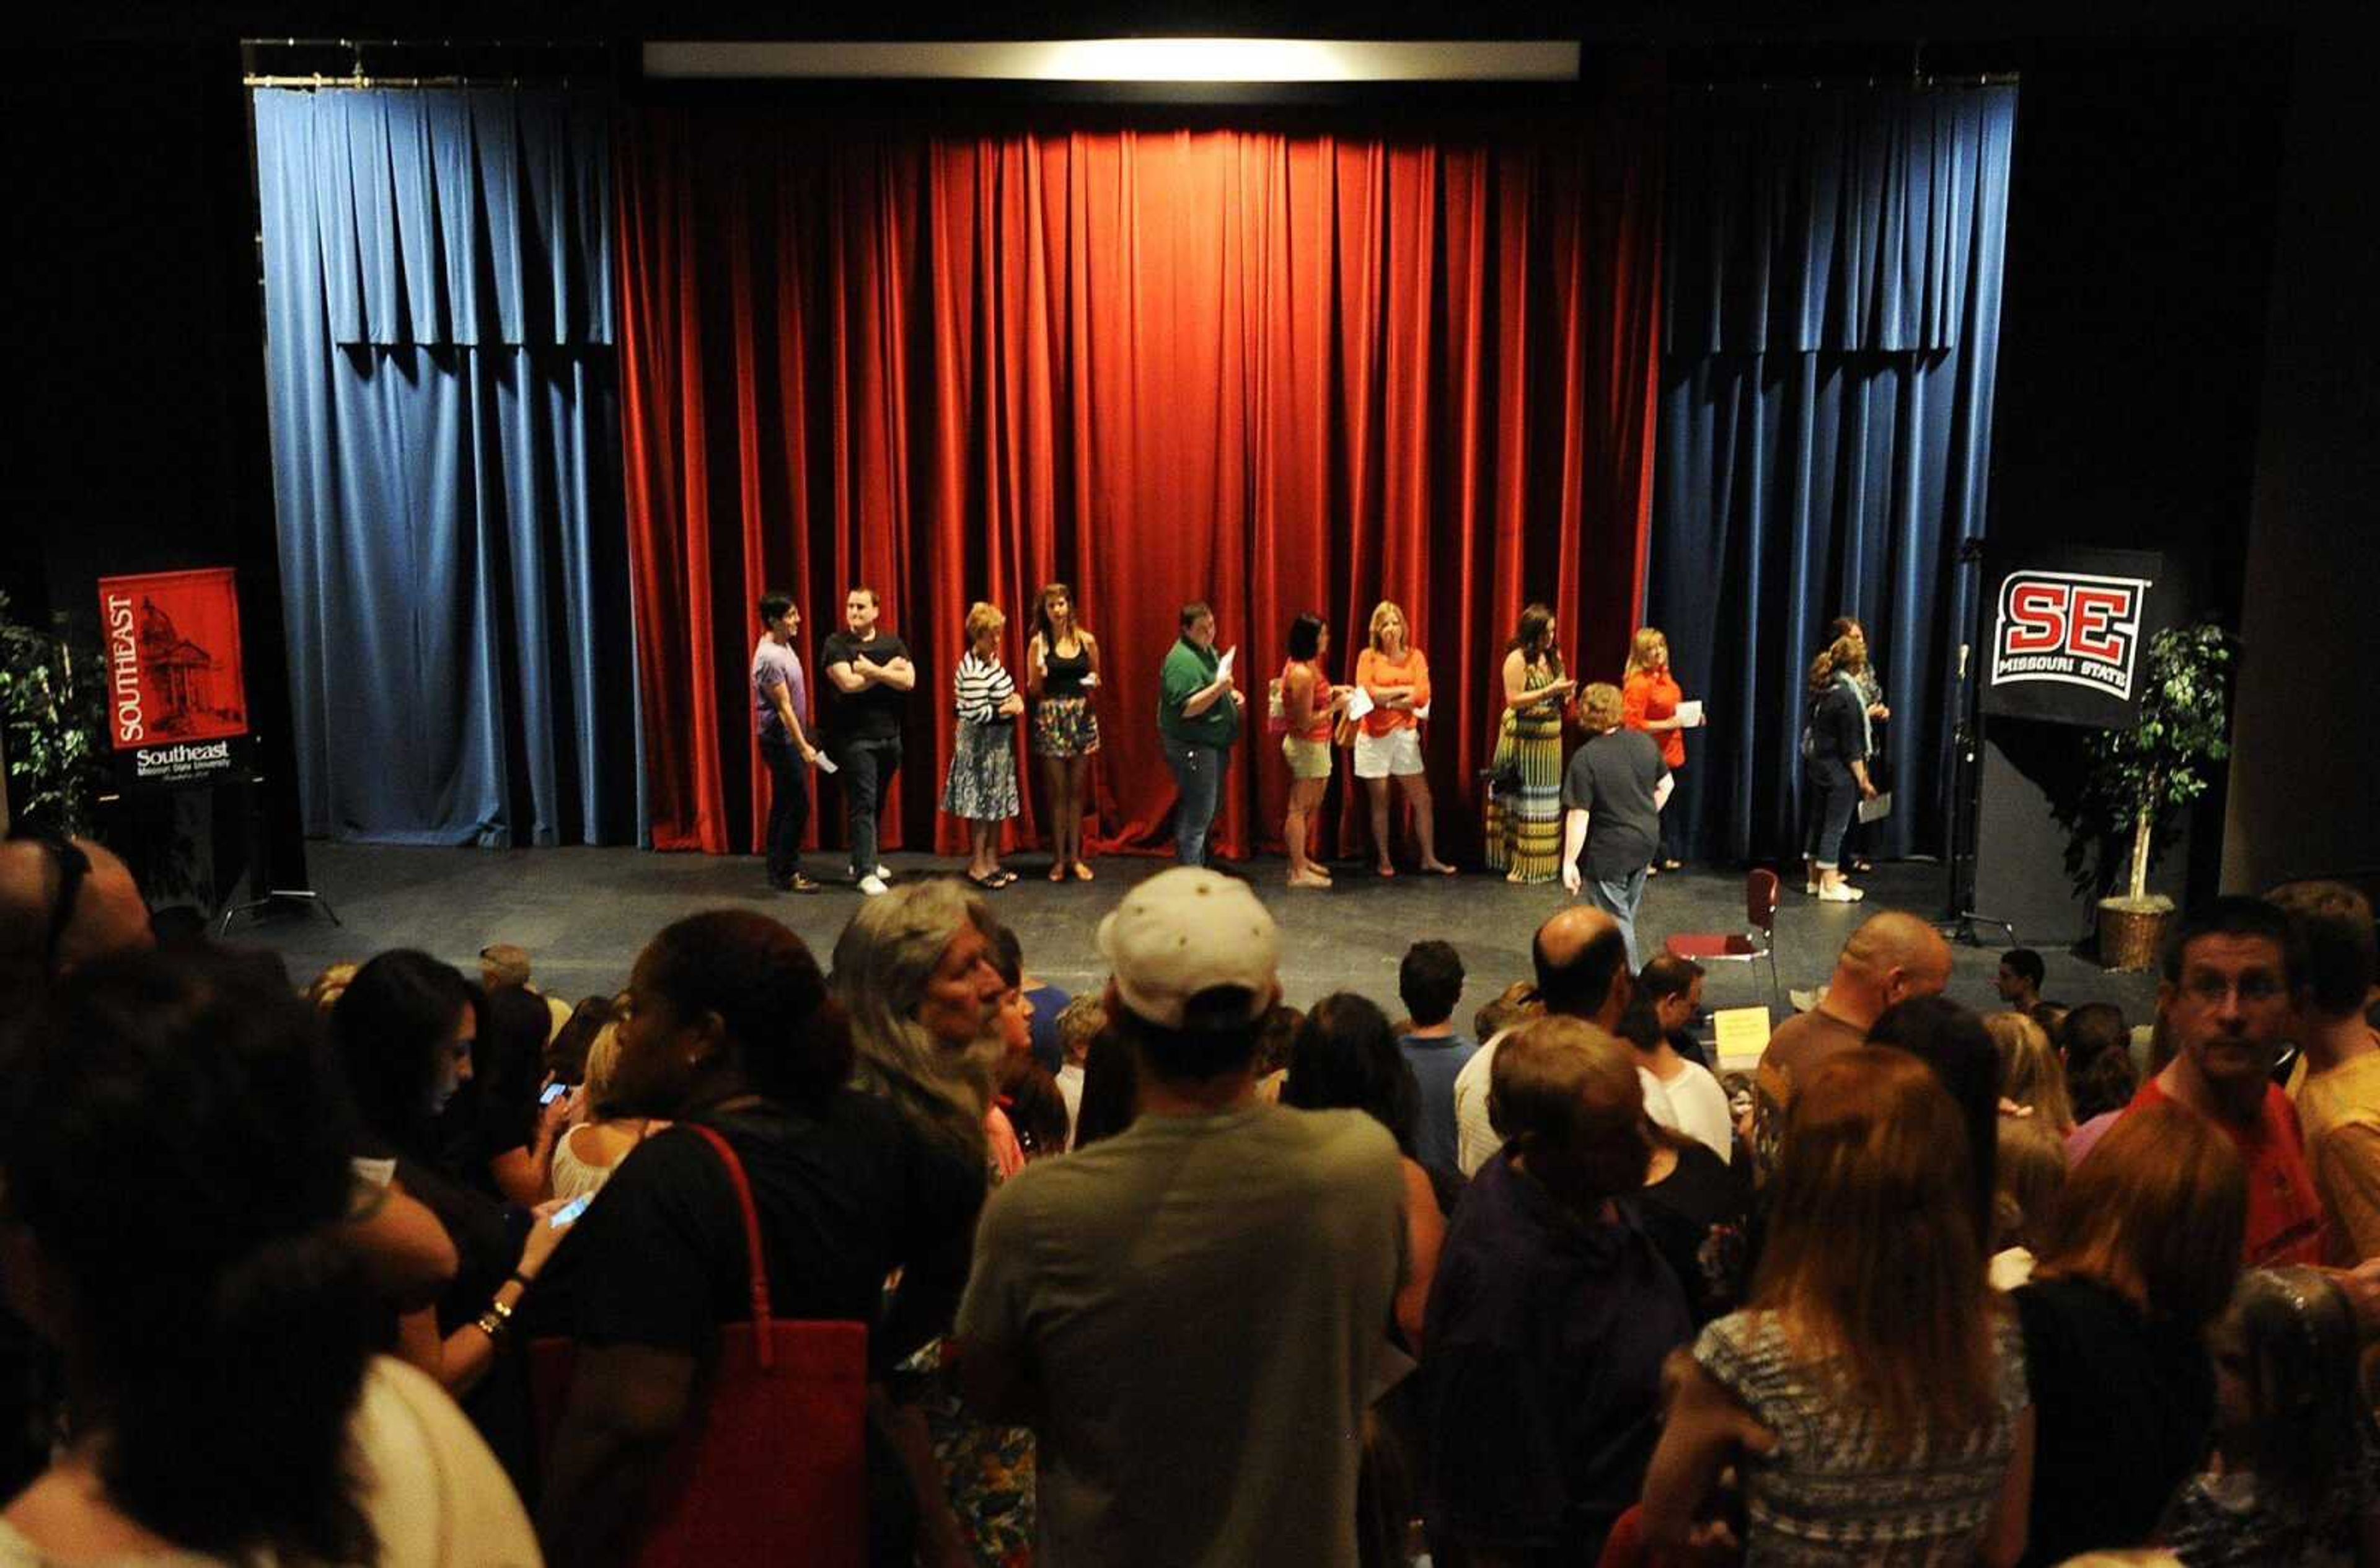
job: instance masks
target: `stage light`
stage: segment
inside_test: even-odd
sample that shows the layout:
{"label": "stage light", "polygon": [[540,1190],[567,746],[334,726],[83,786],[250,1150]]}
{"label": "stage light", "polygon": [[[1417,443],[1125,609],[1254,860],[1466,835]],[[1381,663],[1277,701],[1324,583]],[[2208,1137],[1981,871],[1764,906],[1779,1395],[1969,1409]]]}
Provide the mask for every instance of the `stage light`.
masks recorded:
{"label": "stage light", "polygon": [[642,46],[645,74],[658,79],[960,79],[997,81],[1194,83],[1557,82],[1577,79],[1581,46],[1574,41],[1369,41],[1246,38],[1122,38],[1091,40],[939,42],[649,42]]}

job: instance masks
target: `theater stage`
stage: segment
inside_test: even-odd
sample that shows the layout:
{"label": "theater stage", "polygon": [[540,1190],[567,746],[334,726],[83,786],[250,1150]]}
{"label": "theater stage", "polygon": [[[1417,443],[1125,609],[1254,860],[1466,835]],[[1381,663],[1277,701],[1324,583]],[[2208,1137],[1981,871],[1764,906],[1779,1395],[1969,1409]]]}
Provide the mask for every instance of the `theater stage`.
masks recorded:
{"label": "theater stage", "polygon": [[[814,897],[775,893],[766,889],[758,859],[580,847],[513,851],[370,846],[322,842],[309,846],[313,884],[334,906],[344,925],[302,912],[234,922],[233,939],[279,949],[300,984],[324,965],[400,946],[417,946],[468,968],[484,944],[508,941],[529,950],[539,988],[569,999],[620,987],[643,941],[674,918],[719,906],[764,909],[799,932],[825,964],[837,933],[862,896],[843,882]],[[1242,864],[1283,928],[1282,980],[1287,999],[1299,1006],[1342,987],[1366,993],[1397,1015],[1396,967],[1407,944],[1426,935],[1448,939],[1461,951],[1469,976],[1459,1019],[1529,969],[1530,933],[1564,899],[1559,886],[1516,888],[1488,873],[1377,880],[1357,864],[1336,866],[1338,886],[1324,892],[1284,888],[1282,862],[1268,858]],[[1022,880],[988,901],[1020,933],[1029,970],[1072,991],[1098,983],[1104,975],[1094,946],[1095,926],[1124,887],[1172,862],[1119,857],[1099,861],[1097,882],[1050,885],[1041,856],[1019,855],[1010,862]],[[1939,867],[1906,862],[1861,878],[1869,897],[1860,905],[1820,905],[1790,887],[1777,922],[1779,978],[1788,990],[1822,984],[1843,938],[1864,914],[1889,906],[1938,914],[1943,888]],[[1742,873],[1692,870],[1654,879],[1639,913],[1639,942],[1649,957],[1669,931],[1741,929]],[[2046,996],[2065,1003],[2115,1002],[2135,1024],[2148,1018],[2155,993],[2150,977],[2105,975],[2090,961],[2046,948]],[[1950,996],[1979,1010],[1994,1007],[1998,948],[1955,945]],[[1767,966],[1717,965],[1705,989],[1711,1007],[1758,1003],[1768,999]],[[887,857],[902,879],[955,870],[959,861],[901,853]]]}

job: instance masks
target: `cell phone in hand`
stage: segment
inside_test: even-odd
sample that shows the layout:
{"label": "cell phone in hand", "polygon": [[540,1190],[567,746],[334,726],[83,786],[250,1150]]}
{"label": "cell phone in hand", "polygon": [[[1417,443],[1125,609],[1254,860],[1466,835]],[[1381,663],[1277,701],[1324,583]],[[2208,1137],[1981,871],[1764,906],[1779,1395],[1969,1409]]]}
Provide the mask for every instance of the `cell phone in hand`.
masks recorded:
{"label": "cell phone in hand", "polygon": [[563,1206],[551,1216],[549,1222],[550,1228],[560,1229],[568,1226],[585,1212],[594,1195],[590,1193],[582,1196]]}
{"label": "cell phone in hand", "polygon": [[564,1083],[556,1082],[546,1087],[540,1096],[540,1105],[551,1105],[569,1093],[571,1086]]}

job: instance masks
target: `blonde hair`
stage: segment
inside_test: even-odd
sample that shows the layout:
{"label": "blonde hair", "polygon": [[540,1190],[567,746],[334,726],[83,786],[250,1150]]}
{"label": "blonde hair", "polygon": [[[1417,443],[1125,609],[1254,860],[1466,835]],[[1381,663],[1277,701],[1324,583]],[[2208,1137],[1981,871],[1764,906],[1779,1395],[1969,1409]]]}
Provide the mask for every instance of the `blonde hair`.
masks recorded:
{"label": "blonde hair", "polygon": [[1597,734],[1620,727],[1624,710],[1623,699],[1619,688],[1608,683],[1597,682],[1587,686],[1581,691],[1578,701],[1578,712],[1583,728]]}
{"label": "blonde hair", "polygon": [[591,1118],[600,1119],[607,1114],[605,1104],[619,1056],[619,1032],[617,1019],[603,1022],[589,1047],[582,1078],[584,1098]]}
{"label": "blonde hair", "polygon": [[1367,626],[1367,641],[1374,650],[1381,650],[1381,630],[1384,621],[1391,617],[1403,627],[1405,647],[1409,652],[1413,647],[1412,624],[1410,618],[1397,602],[1384,599],[1376,605],[1370,615]]}
{"label": "blonde hair", "polygon": [[981,638],[1003,630],[1007,619],[1001,610],[987,602],[977,602],[969,607],[964,627],[965,640],[970,650]]}
{"label": "blonde hair", "polygon": [[2047,1243],[2068,1172],[2062,1134],[2040,1116],[2001,1115],[1998,1118],[1996,1156],[1995,1240],[1996,1247],[2022,1246],[2038,1256]]}
{"label": "blonde hair", "polygon": [[1634,675],[1641,671],[1654,667],[1650,655],[1653,650],[1658,649],[1661,653],[1660,664],[1665,668],[1668,662],[1668,646],[1665,635],[1658,628],[1648,626],[1638,629],[1633,636],[1630,651],[1623,669],[1623,677]]}
{"label": "blonde hair", "polygon": [[325,966],[317,976],[303,994],[318,1009],[327,1014],[353,979],[360,966],[352,962],[337,962]]}
{"label": "blonde hair", "polygon": [[2028,1015],[2010,1009],[1987,1014],[1981,1020],[1993,1043],[1998,1062],[2001,1097],[2031,1110],[2061,1136],[2073,1128],[2074,1119],[2063,1067],[2045,1030]]}

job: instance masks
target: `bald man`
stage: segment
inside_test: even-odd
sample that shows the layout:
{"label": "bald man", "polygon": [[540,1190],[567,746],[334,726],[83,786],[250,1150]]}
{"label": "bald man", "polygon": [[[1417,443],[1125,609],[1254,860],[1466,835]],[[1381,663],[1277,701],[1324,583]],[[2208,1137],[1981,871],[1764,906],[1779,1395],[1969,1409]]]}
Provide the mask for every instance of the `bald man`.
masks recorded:
{"label": "bald man", "polygon": [[[1537,997],[1546,1015],[1580,1019],[1612,1034],[1633,996],[1624,931],[1613,916],[1597,907],[1580,904],[1560,909],[1540,926],[1532,942]],[[1467,1178],[1503,1143],[1488,1113],[1489,1088],[1499,1038],[1484,1043],[1457,1075],[1453,1088],[1458,1140],[1457,1164]],[[1646,1071],[1642,1076],[1645,1112],[1664,1126],[1678,1126],[1677,1114],[1658,1079]]]}
{"label": "bald man", "polygon": [[1907,998],[1939,994],[1947,986],[1952,964],[1949,944],[1931,924],[1906,912],[1888,911],[1864,920],[1846,942],[1819,1005],[1785,1022],[1774,1033],[1759,1063],[1750,1139],[1755,1179],[1764,1182],[1774,1168],[1785,1121],[1798,1082],[1830,1056],[1864,1043],[1869,1029],[1887,1008]]}
{"label": "bald man", "polygon": [[0,843],[0,1010],[36,1003],[60,977],[99,958],[153,946],[149,909],[128,865],[92,839],[76,838],[65,844],[25,837]]}

